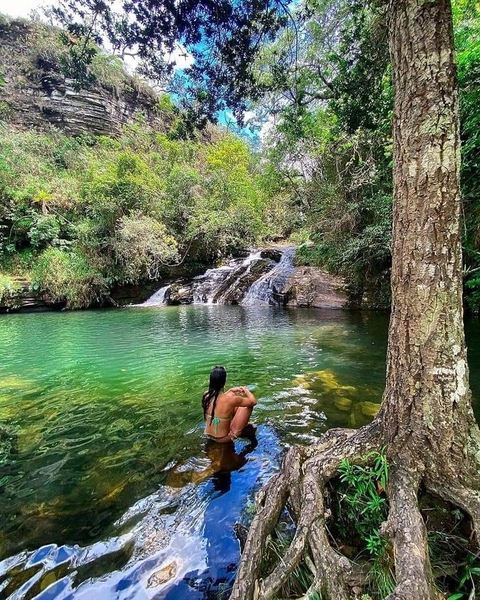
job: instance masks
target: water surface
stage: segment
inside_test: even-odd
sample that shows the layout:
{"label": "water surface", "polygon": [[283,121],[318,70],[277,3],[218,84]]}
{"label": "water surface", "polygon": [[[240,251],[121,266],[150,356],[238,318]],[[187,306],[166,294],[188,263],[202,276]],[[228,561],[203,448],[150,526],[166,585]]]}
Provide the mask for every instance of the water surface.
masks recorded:
{"label": "water surface", "polygon": [[[373,418],[383,389],[388,317],[384,314],[223,306],[193,306],[0,316],[0,418],[13,432],[12,451],[0,467],[0,559],[0,598],[219,598],[231,583],[240,552],[233,525],[248,520],[253,491],[277,469],[284,449],[291,443],[307,443],[332,426],[360,426]],[[209,369],[218,363],[227,366],[229,385],[249,385],[260,401],[253,415],[258,427],[258,445],[239,440],[234,449],[207,445],[202,437],[200,397],[207,384]],[[478,322],[468,324],[473,389],[479,364]]]}

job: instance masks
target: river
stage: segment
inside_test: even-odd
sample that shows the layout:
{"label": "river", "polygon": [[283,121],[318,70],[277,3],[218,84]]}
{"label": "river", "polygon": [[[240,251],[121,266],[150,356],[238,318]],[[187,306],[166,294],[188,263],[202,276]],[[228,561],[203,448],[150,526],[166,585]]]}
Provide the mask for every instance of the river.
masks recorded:
{"label": "river", "polygon": [[[239,547],[233,528],[236,522],[248,522],[254,492],[278,467],[283,452],[291,443],[307,443],[332,426],[359,426],[370,421],[380,401],[385,377],[387,315],[370,312],[296,310],[213,305],[33,314],[0,316],[0,421],[12,431],[11,451],[0,463],[0,599],[191,599],[222,598],[228,593],[239,557]],[[249,385],[259,399],[255,412],[258,445],[239,440],[233,450],[207,444],[202,437],[201,393],[207,387],[209,370],[216,364],[226,365],[229,385]],[[474,398],[480,394],[480,324],[472,319],[466,326]]]}

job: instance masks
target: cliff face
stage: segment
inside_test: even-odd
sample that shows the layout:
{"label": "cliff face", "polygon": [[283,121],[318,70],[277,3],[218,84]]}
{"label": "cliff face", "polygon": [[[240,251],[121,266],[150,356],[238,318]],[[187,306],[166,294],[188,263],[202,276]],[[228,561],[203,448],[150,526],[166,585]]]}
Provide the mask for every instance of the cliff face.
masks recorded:
{"label": "cliff face", "polygon": [[88,90],[75,91],[73,83],[62,74],[61,58],[66,52],[60,44],[58,30],[36,23],[0,18],[0,118],[26,128],[44,129],[51,124],[70,135],[90,134],[97,135],[115,135],[124,124],[132,120],[140,111],[150,123],[161,129],[163,119],[158,107],[159,98],[152,90],[123,71],[116,60],[111,57],[99,57],[103,62],[103,77],[98,77],[96,83]]}

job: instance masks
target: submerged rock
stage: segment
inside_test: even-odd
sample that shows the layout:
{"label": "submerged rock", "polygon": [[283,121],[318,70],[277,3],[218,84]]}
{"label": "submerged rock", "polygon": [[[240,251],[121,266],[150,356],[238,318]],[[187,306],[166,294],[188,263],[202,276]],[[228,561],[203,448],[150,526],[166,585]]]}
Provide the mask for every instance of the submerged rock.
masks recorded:
{"label": "submerged rock", "polygon": [[178,567],[176,561],[172,561],[172,562],[154,572],[149,578],[147,584],[147,588],[156,587],[164,584],[174,578],[176,575]]}
{"label": "submerged rock", "polygon": [[377,414],[380,408],[380,404],[372,403],[374,402],[365,401],[360,403],[361,411],[364,416],[369,417],[375,417]]}
{"label": "submerged rock", "polygon": [[344,397],[339,397],[334,399],[334,404],[337,409],[348,412],[351,410],[352,404],[352,400]]}

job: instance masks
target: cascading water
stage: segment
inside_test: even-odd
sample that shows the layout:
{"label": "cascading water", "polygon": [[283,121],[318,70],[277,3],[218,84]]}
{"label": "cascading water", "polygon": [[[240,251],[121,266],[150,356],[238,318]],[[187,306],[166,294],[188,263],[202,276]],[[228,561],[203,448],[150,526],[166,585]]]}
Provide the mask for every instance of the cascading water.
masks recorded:
{"label": "cascading water", "polygon": [[163,287],[158,290],[147,300],[139,306],[146,306],[144,307],[153,306],[157,306],[166,303],[168,297],[168,293],[170,289],[170,285],[168,285]]}
{"label": "cascading water", "polygon": [[209,269],[205,274],[195,278],[193,289],[193,298],[195,304],[203,303],[210,304],[216,303],[221,304],[229,303],[229,300],[235,293],[244,279],[250,274],[252,266],[263,260],[261,256],[261,251],[252,251],[245,259],[234,259],[224,266],[214,269]]}
{"label": "cascading water", "polygon": [[259,250],[251,251],[247,257],[233,259],[227,264],[220,267],[209,269],[203,274],[196,277],[191,281],[179,280],[161,288],[140,306],[156,306],[167,303],[222,304],[240,304],[244,305],[265,304],[277,305],[281,303],[281,291],[287,278],[293,271],[294,247],[289,247],[282,252],[280,261],[276,263],[280,254],[280,250]]}
{"label": "cascading water", "polygon": [[262,276],[251,286],[241,304],[245,306],[249,306],[257,304],[277,305],[281,303],[280,300],[283,288],[289,276],[293,273],[294,269],[293,263],[295,255],[296,247],[289,247],[284,250],[280,262],[271,270]]}

